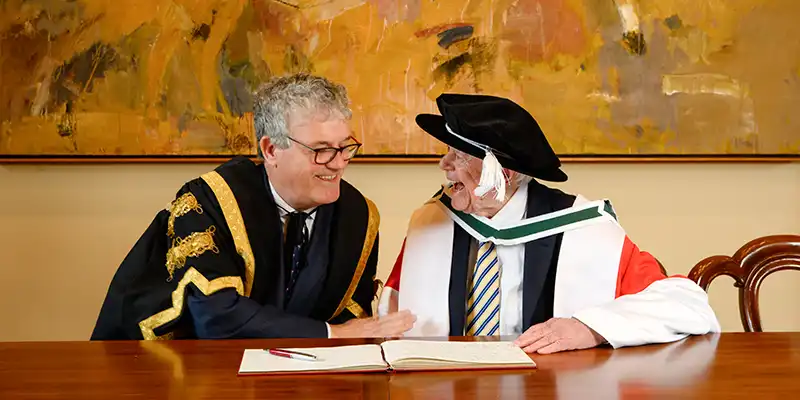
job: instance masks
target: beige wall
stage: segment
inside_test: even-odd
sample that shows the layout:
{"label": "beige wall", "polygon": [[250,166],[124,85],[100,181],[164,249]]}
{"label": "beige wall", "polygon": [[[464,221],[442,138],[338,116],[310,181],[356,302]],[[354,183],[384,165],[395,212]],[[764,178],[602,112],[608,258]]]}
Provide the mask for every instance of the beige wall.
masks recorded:
{"label": "beige wall", "polygon": [[[213,165],[10,165],[0,166],[0,320],[0,341],[33,340],[84,340],[89,336],[108,283],[117,266],[159,208],[164,207],[182,183],[210,169]],[[563,187],[591,198],[611,198],[629,235],[644,249],[653,252],[672,273],[686,274],[693,264],[709,255],[731,253],[748,240],[765,234],[800,233],[800,164],[568,164],[565,169],[572,178]],[[379,165],[355,164],[345,176],[378,204],[382,215],[379,277],[387,276],[402,240],[407,220],[412,210],[435,191],[442,178],[435,165]],[[800,330],[800,273],[786,272],[768,278],[762,289],[763,326],[768,330]],[[738,319],[737,296],[727,277],[710,289],[711,301],[726,331],[742,330]]]}

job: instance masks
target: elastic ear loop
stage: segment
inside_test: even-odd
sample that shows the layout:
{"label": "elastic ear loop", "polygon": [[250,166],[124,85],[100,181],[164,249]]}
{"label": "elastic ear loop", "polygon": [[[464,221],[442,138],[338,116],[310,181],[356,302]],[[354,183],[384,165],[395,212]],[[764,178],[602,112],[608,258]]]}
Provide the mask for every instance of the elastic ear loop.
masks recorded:
{"label": "elastic ear loop", "polygon": [[496,189],[495,199],[502,202],[505,198],[506,188],[506,177],[501,165],[493,153],[490,147],[476,142],[456,134],[447,124],[444,125],[449,133],[470,144],[484,151],[485,155],[482,162],[482,168],[480,180],[478,187],[474,191],[475,196],[484,197],[491,189]]}

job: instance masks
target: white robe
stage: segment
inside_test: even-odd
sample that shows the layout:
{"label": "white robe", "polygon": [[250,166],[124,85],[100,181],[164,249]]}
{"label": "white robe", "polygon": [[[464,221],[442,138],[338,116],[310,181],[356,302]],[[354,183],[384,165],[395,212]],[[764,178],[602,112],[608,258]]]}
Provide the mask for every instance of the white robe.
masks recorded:
{"label": "white robe", "polygon": [[[601,221],[575,228],[564,232],[557,266],[553,315],[557,317],[574,317],[600,334],[615,348],[653,343],[673,342],[692,334],[703,334],[720,331],[720,326],[703,290],[688,278],[661,276],[638,293],[620,293],[620,282],[626,286],[636,286],[634,273],[626,282],[626,270],[637,267],[620,258],[626,242],[632,246],[623,229],[614,221]],[[418,318],[415,326],[405,336],[445,336],[449,334],[449,288],[454,222],[446,208],[436,201],[430,201],[414,213],[411,219],[403,251],[389,280],[383,290],[378,309],[380,316],[398,309],[411,311]],[[578,208],[588,203],[579,195],[572,208]]]}

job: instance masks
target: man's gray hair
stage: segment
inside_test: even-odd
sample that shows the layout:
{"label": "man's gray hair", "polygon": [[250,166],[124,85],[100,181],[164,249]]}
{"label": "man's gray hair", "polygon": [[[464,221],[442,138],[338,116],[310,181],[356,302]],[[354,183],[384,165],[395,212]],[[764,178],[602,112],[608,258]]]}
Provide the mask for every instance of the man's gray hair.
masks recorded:
{"label": "man's gray hair", "polygon": [[346,89],[343,85],[332,82],[323,77],[301,73],[288,76],[274,78],[259,87],[254,96],[254,124],[258,154],[263,157],[259,144],[263,137],[267,136],[276,147],[284,149],[290,146],[288,123],[290,118],[317,116],[328,118],[350,119],[352,114]]}

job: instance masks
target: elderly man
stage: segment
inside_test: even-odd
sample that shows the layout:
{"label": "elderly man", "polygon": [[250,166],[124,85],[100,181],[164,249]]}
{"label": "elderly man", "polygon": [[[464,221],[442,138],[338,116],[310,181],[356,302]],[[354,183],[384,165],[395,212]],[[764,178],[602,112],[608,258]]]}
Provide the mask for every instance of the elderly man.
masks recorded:
{"label": "elderly man", "polygon": [[416,324],[405,336],[471,335],[512,335],[526,352],[552,353],[565,350],[589,348],[608,342],[613,348],[679,340],[690,334],[703,334],[721,330],[704,291],[686,277],[665,277],[653,256],[638,249],[618,223],[613,209],[608,201],[593,201],[544,186],[534,179],[559,182],[567,180],[559,161],[533,117],[526,110],[509,100],[490,96],[446,94],[437,99],[440,115],[418,115],[417,125],[451,148],[439,164],[451,183],[413,214],[403,248],[380,298],[379,313],[408,309],[417,316]]}
{"label": "elderly man", "polygon": [[379,216],[374,204],[341,178],[343,171],[360,146],[351,136],[349,102],[344,88],[321,77],[296,75],[273,80],[258,90],[255,100],[254,122],[262,164],[240,156],[185,184],[165,211],[161,210],[120,266],[111,283],[92,336],[92,340],[182,338],[324,337],[382,336],[400,335],[414,324],[408,311],[379,318],[361,318],[371,316],[378,249]]}

